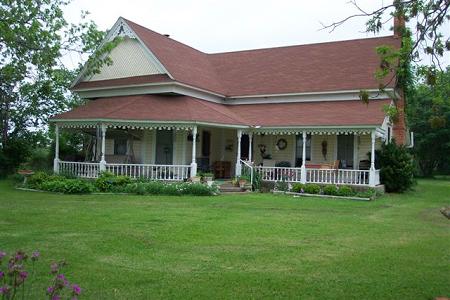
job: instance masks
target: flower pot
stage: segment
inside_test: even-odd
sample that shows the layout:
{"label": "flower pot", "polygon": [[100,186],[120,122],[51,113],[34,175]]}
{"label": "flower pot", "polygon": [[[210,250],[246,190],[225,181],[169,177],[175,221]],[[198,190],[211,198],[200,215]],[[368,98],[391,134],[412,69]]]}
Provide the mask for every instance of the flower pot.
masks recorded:
{"label": "flower pot", "polygon": [[245,186],[247,182],[246,180],[239,180],[239,184],[240,188],[245,188]]}
{"label": "flower pot", "polygon": [[195,176],[191,178],[191,181],[194,183],[200,183],[201,178],[199,176]]}

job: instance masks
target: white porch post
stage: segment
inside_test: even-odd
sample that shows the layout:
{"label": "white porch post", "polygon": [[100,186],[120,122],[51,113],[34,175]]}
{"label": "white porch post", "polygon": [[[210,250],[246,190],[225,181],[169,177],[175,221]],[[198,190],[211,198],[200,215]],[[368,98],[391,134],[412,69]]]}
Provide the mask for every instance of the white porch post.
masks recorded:
{"label": "white porch post", "polygon": [[106,149],[106,140],[105,142],[106,136],[106,125],[102,124],[101,127],[101,155],[100,166],[100,171],[105,171],[106,169],[105,153]]}
{"label": "white porch post", "polygon": [[54,173],[58,174],[59,172],[59,127],[56,123],[55,128],[55,149],[54,166]]}
{"label": "white porch post", "polygon": [[249,157],[248,157],[250,164],[252,161],[252,147],[253,133],[249,132],[248,134],[249,138]]}
{"label": "white porch post", "polygon": [[240,161],[241,157],[241,144],[242,130],[238,129],[237,132],[237,153],[235,169],[235,175],[236,177],[241,176],[241,165]]}
{"label": "white porch post", "polygon": [[197,126],[194,126],[192,130],[193,139],[192,140],[192,159],[190,167],[191,167],[191,177],[195,177],[197,173],[196,153],[196,140],[197,130]]}
{"label": "white porch post", "polygon": [[376,186],[375,185],[375,140],[376,134],[374,129],[371,133],[371,162],[369,176],[369,185],[372,187]]}
{"label": "white porch post", "polygon": [[301,175],[301,183],[305,184],[306,182],[306,143],[307,135],[305,131],[303,131],[302,134],[302,144],[303,142],[302,151],[302,158]]}

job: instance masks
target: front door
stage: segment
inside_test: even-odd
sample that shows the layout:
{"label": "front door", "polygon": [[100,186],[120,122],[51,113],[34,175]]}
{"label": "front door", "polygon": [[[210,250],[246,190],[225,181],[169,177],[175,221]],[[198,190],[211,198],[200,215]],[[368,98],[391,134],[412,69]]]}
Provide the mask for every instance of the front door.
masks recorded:
{"label": "front door", "polygon": [[156,133],[156,151],[155,164],[170,165],[173,163],[173,130],[158,130]]}
{"label": "front door", "polygon": [[345,169],[349,169],[353,168],[354,161],[353,157],[354,153],[354,136],[353,134],[349,135],[338,135],[337,155],[337,159],[340,160],[340,166]]}
{"label": "front door", "polygon": [[249,136],[245,134],[241,136],[241,159],[244,160],[248,160],[249,158]]}

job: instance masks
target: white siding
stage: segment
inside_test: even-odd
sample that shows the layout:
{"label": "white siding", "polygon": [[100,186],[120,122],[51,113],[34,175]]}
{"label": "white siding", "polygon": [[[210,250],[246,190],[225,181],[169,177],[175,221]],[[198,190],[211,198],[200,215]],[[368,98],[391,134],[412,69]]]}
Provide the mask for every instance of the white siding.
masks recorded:
{"label": "white siding", "polygon": [[88,81],[92,81],[112,79],[143,75],[160,74],[160,72],[155,62],[151,61],[151,59],[137,40],[126,37],[124,40],[111,51],[110,56],[112,60],[112,65],[102,67],[99,74],[92,75],[91,78],[84,78]]}

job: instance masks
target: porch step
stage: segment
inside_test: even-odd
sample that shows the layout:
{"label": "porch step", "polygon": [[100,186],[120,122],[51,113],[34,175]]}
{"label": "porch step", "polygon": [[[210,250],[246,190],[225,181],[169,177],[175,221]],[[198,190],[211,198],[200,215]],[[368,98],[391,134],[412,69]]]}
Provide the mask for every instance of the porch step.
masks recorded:
{"label": "porch step", "polygon": [[231,184],[231,182],[225,182],[219,186],[219,189],[221,193],[245,193],[246,191],[247,190],[243,190],[239,187],[237,187]]}

